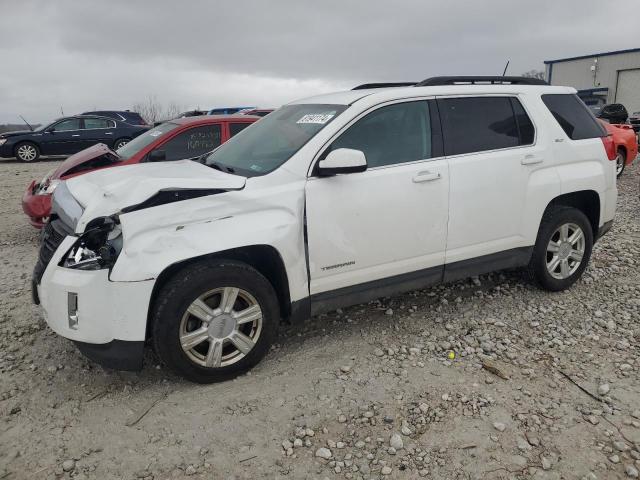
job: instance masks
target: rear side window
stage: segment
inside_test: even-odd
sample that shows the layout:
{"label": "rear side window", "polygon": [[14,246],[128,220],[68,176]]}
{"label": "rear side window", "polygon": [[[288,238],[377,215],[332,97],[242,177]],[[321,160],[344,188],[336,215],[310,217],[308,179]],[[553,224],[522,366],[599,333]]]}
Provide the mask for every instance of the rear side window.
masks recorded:
{"label": "rear side window", "polygon": [[232,123],[229,125],[230,133],[230,137],[232,137],[246,128],[251,124],[249,123]]}
{"label": "rear side window", "polygon": [[103,119],[95,118],[84,118],[84,129],[96,129],[115,128],[115,122],[112,120]]}
{"label": "rear side window", "polygon": [[439,99],[438,104],[442,118],[445,149],[446,155],[455,155],[514,147],[533,144],[535,132],[531,121],[518,99],[510,97],[464,97],[456,98]]}
{"label": "rear side window", "polygon": [[588,108],[576,95],[570,94],[546,94],[542,96],[542,100],[570,139],[577,140],[600,137],[606,134],[603,127],[599,124]]}

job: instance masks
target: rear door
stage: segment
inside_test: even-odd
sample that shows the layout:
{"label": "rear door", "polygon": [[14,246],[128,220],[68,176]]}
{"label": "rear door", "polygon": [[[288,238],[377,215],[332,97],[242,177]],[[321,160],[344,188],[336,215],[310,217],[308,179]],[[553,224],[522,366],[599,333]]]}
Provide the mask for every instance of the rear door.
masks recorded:
{"label": "rear door", "polygon": [[319,157],[323,158],[331,149],[348,148],[364,151],[369,166],[365,172],[323,177],[311,176],[306,185],[306,217],[311,290],[314,311],[367,300],[379,296],[440,281],[446,241],[449,187],[447,161],[442,157],[440,128],[433,100],[403,101],[382,106],[363,116],[341,133]]}
{"label": "rear door", "polygon": [[95,117],[87,117],[82,119],[83,125],[82,137],[84,146],[84,148],[100,143],[105,143],[110,147],[115,139],[114,137],[116,130],[116,123],[114,120],[110,119]]}
{"label": "rear door", "polygon": [[[486,271],[513,266],[526,257],[526,252],[517,249],[533,244],[527,229],[532,225],[527,208],[529,180],[536,171],[548,165],[549,155],[542,142],[536,142],[536,131],[532,121],[517,96],[466,96],[439,98],[438,104],[442,120],[445,153],[449,162],[450,194],[448,232],[445,276],[446,280],[468,276],[466,268],[471,265],[467,260],[474,259],[474,269]],[[486,261],[486,269],[477,263]],[[507,261],[507,265],[498,262]]]}

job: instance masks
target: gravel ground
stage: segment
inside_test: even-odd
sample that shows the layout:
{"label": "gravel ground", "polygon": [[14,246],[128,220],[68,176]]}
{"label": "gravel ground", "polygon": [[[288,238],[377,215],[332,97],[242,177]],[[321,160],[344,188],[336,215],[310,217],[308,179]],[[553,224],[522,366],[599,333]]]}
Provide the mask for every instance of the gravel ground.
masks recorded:
{"label": "gravel ground", "polygon": [[595,248],[591,265],[582,280],[568,292],[549,294],[534,288],[518,271],[498,273],[349,308],[282,329],[277,346],[255,370],[233,381],[207,386],[189,384],[162,370],[150,351],[141,373],[108,372],[84,359],[70,342],[49,332],[38,307],[31,305],[29,282],[37,251],[38,233],[26,223],[18,201],[31,178],[40,178],[57,163],[49,160],[31,165],[5,161],[0,165],[0,479],[166,479],[170,478],[243,479],[275,478],[302,479],[432,478],[437,479],[596,479],[637,478],[640,467],[640,207],[638,196],[639,168],[628,169],[620,182],[619,208],[614,229]]}

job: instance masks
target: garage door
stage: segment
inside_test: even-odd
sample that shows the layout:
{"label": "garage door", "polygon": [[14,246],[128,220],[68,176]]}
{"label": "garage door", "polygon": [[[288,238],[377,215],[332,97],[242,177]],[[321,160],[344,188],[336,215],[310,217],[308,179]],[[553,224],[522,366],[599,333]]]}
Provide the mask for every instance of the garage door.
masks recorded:
{"label": "garage door", "polygon": [[640,69],[634,69],[632,70],[623,70],[618,72],[618,80],[616,92],[616,103],[621,103],[626,107],[629,113],[640,111]]}

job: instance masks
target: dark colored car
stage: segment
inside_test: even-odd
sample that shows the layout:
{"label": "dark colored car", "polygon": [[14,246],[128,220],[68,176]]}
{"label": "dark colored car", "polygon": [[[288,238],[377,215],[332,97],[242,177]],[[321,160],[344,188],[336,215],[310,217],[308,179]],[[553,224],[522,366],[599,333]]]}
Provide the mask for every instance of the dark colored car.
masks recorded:
{"label": "dark colored car", "polygon": [[609,104],[602,106],[600,111],[597,115],[597,117],[607,121],[612,124],[619,124],[626,123],[628,118],[628,113],[624,105],[620,104]]}
{"label": "dark colored car", "polygon": [[147,125],[147,123],[142,117],[139,113],[126,110],[124,111],[95,111],[82,113],[81,115],[95,115],[102,116],[110,118],[124,122],[133,125]]}
{"label": "dark colored car", "polygon": [[149,126],[136,126],[114,119],[100,116],[81,115],[77,116],[61,118],[46,126],[30,131],[7,132],[0,135],[0,157],[15,157],[19,160],[26,162],[35,161],[42,155],[50,156],[71,155],[99,143],[103,143],[116,150],[149,129]]}
{"label": "dark colored car", "polygon": [[61,180],[66,179],[103,168],[153,161],[171,161],[196,158],[211,151],[259,119],[259,117],[244,115],[229,115],[225,116],[200,116],[175,119],[164,123],[146,132],[116,151],[103,144],[95,145],[69,157],[40,181],[32,181],[23,195],[22,204],[23,210],[29,218],[29,222],[36,228],[42,228],[50,215],[52,194]]}

